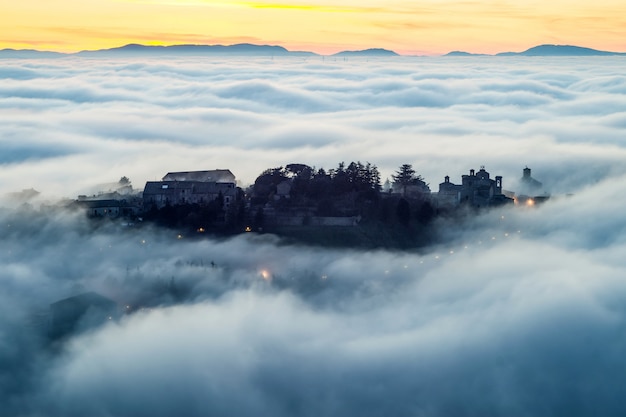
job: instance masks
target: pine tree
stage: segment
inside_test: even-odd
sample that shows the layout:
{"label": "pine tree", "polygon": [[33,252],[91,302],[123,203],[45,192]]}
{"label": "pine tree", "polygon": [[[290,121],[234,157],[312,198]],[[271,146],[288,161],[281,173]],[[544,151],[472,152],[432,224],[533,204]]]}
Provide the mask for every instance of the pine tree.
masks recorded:
{"label": "pine tree", "polygon": [[411,164],[403,164],[396,172],[392,177],[395,185],[401,186],[403,190],[403,196],[406,197],[406,190],[408,186],[416,184],[422,180],[421,176],[415,175],[415,171]]}

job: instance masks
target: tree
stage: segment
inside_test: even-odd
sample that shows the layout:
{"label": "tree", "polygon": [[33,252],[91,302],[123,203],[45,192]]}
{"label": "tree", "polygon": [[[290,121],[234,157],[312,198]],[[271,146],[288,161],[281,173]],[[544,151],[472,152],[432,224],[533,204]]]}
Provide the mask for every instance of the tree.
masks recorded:
{"label": "tree", "polygon": [[409,224],[411,216],[411,210],[409,202],[405,198],[401,198],[398,202],[396,209],[396,213],[398,220],[401,224],[406,226]]}
{"label": "tree", "polygon": [[310,176],[313,170],[308,166],[304,164],[296,163],[292,163],[285,166],[284,172],[286,176],[291,177],[296,177],[300,176],[303,172],[307,175]]}
{"label": "tree", "polygon": [[290,164],[286,166],[285,172],[291,175],[292,180],[290,194],[293,199],[302,203],[305,202],[313,176],[314,171],[313,168],[303,164]]}
{"label": "tree", "polygon": [[416,217],[419,222],[423,224],[427,224],[431,222],[435,216],[436,213],[434,208],[430,202],[424,201],[421,205],[417,213]]}
{"label": "tree", "polygon": [[402,187],[403,193],[403,197],[406,197],[406,190],[408,186],[417,184],[424,179],[419,175],[415,175],[415,170],[413,169],[411,164],[403,164],[396,172],[392,177],[395,185]]}
{"label": "tree", "polygon": [[254,221],[253,225],[257,231],[262,231],[265,222],[265,218],[264,211],[262,207],[259,207],[254,217]]}
{"label": "tree", "polygon": [[282,166],[281,167],[273,168],[265,170],[261,175],[257,177],[253,186],[253,199],[258,204],[265,204],[271,194],[276,192],[276,186],[283,181],[288,179]]}
{"label": "tree", "polygon": [[328,198],[331,194],[332,180],[331,176],[321,167],[318,171],[313,177],[310,182],[308,190],[308,197],[314,200],[318,201],[324,198]]}
{"label": "tree", "polygon": [[376,165],[372,165],[367,161],[366,167],[367,177],[370,185],[373,190],[380,193],[381,187],[381,179],[380,174]]}
{"label": "tree", "polygon": [[119,179],[115,192],[116,191],[122,194],[130,194],[132,191],[132,187],[131,182],[129,178],[125,176],[124,176]]}
{"label": "tree", "polygon": [[391,188],[391,183],[387,177],[383,186],[383,191],[386,192],[391,192],[392,186]]}
{"label": "tree", "polygon": [[352,190],[352,186],[347,172],[345,168],[345,163],[341,162],[338,166],[333,172],[332,179],[332,190],[335,195],[343,195],[348,193]]}

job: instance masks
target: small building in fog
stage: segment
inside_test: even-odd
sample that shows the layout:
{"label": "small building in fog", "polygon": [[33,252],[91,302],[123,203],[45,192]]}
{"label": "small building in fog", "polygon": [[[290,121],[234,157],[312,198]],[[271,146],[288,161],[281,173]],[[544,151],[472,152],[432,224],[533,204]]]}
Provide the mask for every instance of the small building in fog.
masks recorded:
{"label": "small building in fog", "polygon": [[519,188],[515,199],[517,204],[530,206],[541,203],[542,203],[550,199],[550,195],[544,188],[543,183],[532,177],[530,168],[526,166],[523,170],[523,174],[519,181]]}
{"label": "small building in fog", "polygon": [[88,217],[98,218],[96,217],[108,218],[129,217],[137,214],[139,210],[139,205],[135,204],[132,204],[126,200],[104,199],[80,199],[75,203],[80,207],[84,208]]}
{"label": "small building in fog", "polygon": [[523,169],[523,175],[520,181],[520,187],[518,191],[518,194],[533,196],[542,193],[543,189],[543,184],[531,176],[531,170],[528,166]]}

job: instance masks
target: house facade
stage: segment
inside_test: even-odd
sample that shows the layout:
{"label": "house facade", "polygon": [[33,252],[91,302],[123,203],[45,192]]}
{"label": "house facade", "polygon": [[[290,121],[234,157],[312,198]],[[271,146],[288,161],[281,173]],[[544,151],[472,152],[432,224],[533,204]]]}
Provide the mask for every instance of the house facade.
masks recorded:
{"label": "house facade", "polygon": [[138,195],[122,195],[116,192],[111,193],[105,193],[89,197],[84,195],[79,196],[74,204],[84,209],[88,217],[99,218],[107,218],[130,217],[136,216],[140,213],[142,204],[141,199]]}

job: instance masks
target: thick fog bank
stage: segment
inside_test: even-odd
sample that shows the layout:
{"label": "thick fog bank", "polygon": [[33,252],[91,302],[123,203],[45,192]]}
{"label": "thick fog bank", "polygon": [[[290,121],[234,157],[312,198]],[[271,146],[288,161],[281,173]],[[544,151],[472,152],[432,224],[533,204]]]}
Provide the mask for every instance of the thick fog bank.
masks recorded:
{"label": "thick fog bank", "polygon": [[[377,251],[328,250],[280,245],[274,236],[248,234],[224,241],[187,239],[167,230],[132,229],[111,225],[94,229],[80,214],[3,211],[0,250],[2,293],[0,297],[0,389],[4,415],[91,416],[162,415],[372,416],[387,415],[445,416],[452,415],[622,415],[626,406],[620,394],[626,367],[621,356],[626,346],[625,220],[619,208],[625,206],[626,182],[621,176],[532,208],[512,207],[485,212],[462,224],[448,223],[446,243],[421,253]],[[109,298],[129,312],[51,343],[33,319],[49,311],[49,303],[91,290]]]}
{"label": "thick fog bank", "polygon": [[623,74],[624,58],[459,58],[327,59],[313,58],[250,59],[222,58],[122,60],[68,58],[53,60],[3,60],[0,75],[0,108],[4,119],[0,129],[0,194],[34,188],[45,198],[68,197],[93,192],[95,184],[108,183],[126,175],[137,188],[172,171],[229,168],[245,186],[265,169],[295,162],[329,169],[341,161],[368,161],[379,166],[384,180],[402,163],[410,163],[435,189],[447,174],[454,183],[470,169],[484,165],[494,175],[504,175],[504,188],[514,190],[524,165],[532,167],[534,175],[554,192],[567,193],[624,171],[625,155],[623,133],[626,122],[626,78]]}

